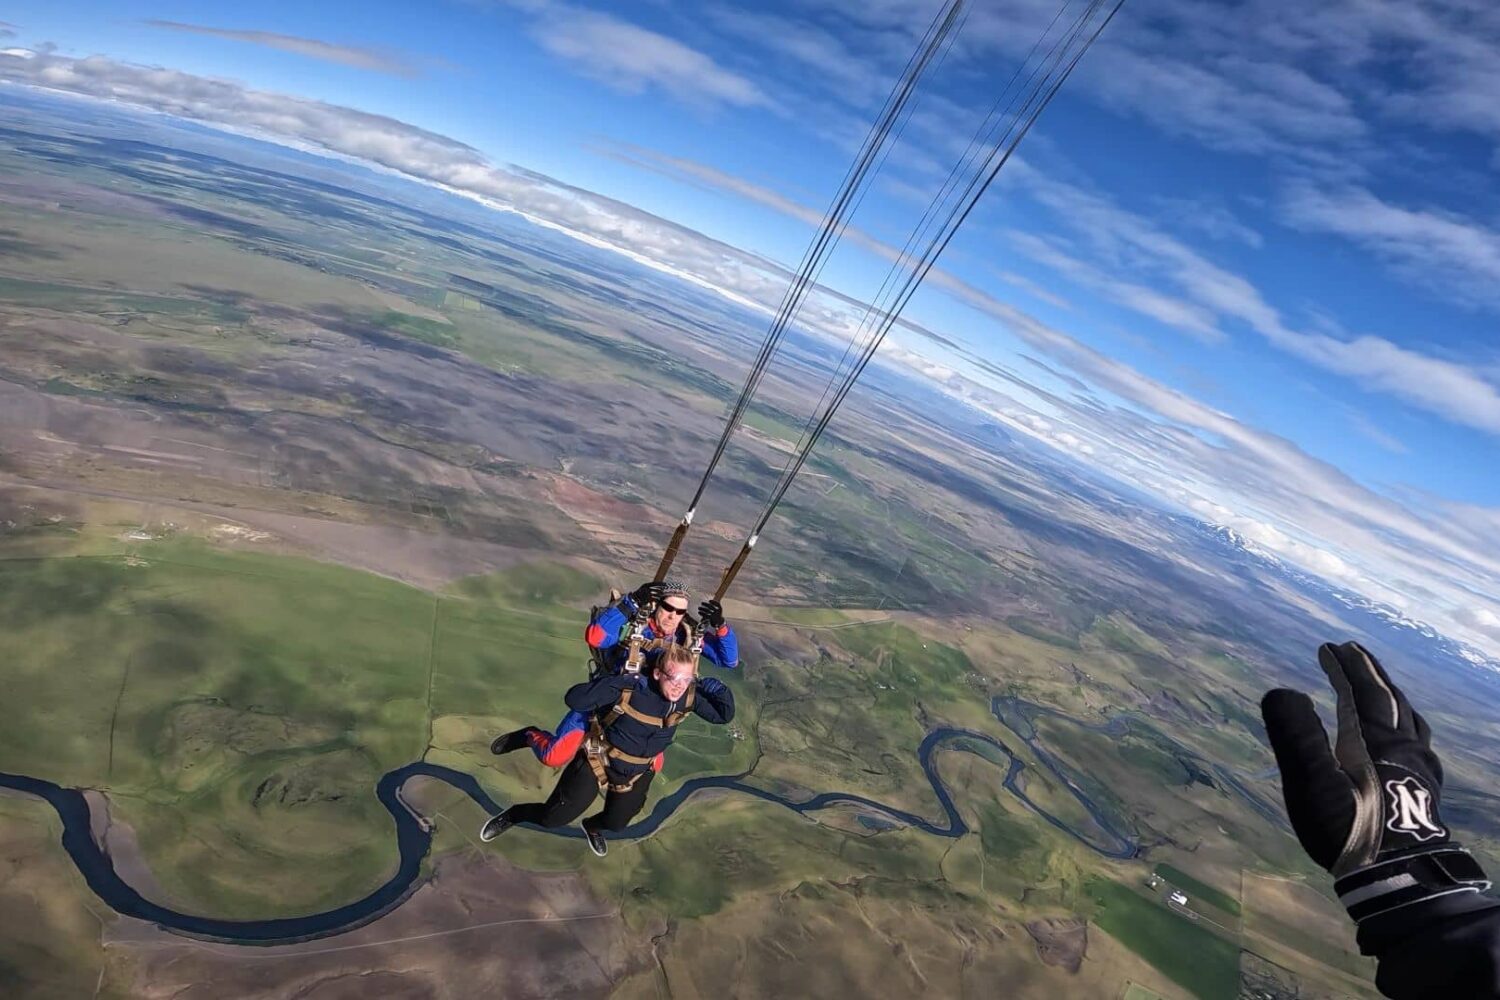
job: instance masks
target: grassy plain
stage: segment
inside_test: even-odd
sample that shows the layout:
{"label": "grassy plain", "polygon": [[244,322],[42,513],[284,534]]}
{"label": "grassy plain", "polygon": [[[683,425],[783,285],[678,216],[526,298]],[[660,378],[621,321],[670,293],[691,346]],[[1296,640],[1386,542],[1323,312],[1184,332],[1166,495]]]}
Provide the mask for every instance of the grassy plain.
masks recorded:
{"label": "grassy plain", "polygon": [[1230,915],[1238,917],[1242,914],[1241,904],[1236,897],[1221,889],[1211,885],[1169,864],[1159,862],[1155,867],[1154,872],[1161,876],[1190,895],[1195,896]]}
{"label": "grassy plain", "polygon": [[1123,942],[1171,979],[1197,996],[1211,1000],[1236,997],[1239,991],[1239,947],[1131,887],[1097,878],[1088,884],[1088,891],[1098,908],[1092,919],[1102,929]]}
{"label": "grassy plain", "polygon": [[105,975],[105,957],[98,941],[107,916],[60,847],[61,824],[49,805],[29,798],[0,793],[0,928],[0,982],[7,997],[25,1000],[88,996],[111,1000],[129,995],[117,981]]}

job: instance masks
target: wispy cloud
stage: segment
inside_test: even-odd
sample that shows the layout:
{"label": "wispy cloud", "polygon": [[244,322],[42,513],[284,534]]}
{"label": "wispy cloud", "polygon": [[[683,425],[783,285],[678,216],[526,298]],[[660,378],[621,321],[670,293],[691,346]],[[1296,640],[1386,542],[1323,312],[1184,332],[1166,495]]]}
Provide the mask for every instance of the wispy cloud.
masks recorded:
{"label": "wispy cloud", "polygon": [[221,28],[160,19],[150,19],[143,22],[149,26],[167,30],[209,36],[259,45],[289,52],[306,57],[361,69],[409,78],[417,76],[419,71],[414,65],[395,54],[377,49],[339,44],[321,40],[264,31]]}
{"label": "wispy cloud", "polygon": [[1420,287],[1458,295],[1472,303],[1500,310],[1500,231],[1452,212],[1402,207],[1380,198],[1367,189],[1356,187],[1326,190],[1300,183],[1290,189],[1281,208],[1287,222],[1304,230],[1337,234],[1370,250]]}
{"label": "wispy cloud", "polygon": [[[1063,223],[1074,228],[1098,262],[1088,263],[1049,240],[1027,234],[1012,234],[1013,243],[1027,255],[1137,313],[1211,344],[1226,341],[1223,321],[1239,321],[1278,349],[1325,370],[1357,381],[1363,389],[1381,392],[1456,422],[1500,436],[1500,388],[1479,371],[1369,335],[1340,339],[1324,333],[1296,331],[1250,281],[1217,265],[1149,219],[1121,208],[1104,196],[1045,175],[1017,160],[1010,169],[1029,195],[1052,210]],[[745,198],[808,224],[816,224],[821,214],[762,186],[697,162],[621,145],[618,154],[641,166]],[[850,238],[889,260],[897,249],[852,229]],[[961,285],[939,269],[928,280],[953,292]],[[1162,282],[1177,287],[1176,296],[1159,290]],[[971,290],[957,293],[973,305]],[[1138,274],[1138,281],[1120,276]]]}
{"label": "wispy cloud", "polygon": [[1152,201],[1160,216],[1180,229],[1194,231],[1217,241],[1236,243],[1258,249],[1264,245],[1264,239],[1261,233],[1243,222],[1226,206],[1212,201],[1182,197],[1156,196]]}
{"label": "wispy cloud", "polygon": [[[850,39],[847,29],[839,35],[810,19],[728,7],[720,4],[705,4],[700,8],[707,21],[742,44],[752,45],[780,63],[778,75],[792,79],[805,79],[809,74],[827,86],[830,95],[845,103],[857,106],[883,98],[891,83],[879,59],[872,59],[868,47],[869,37]],[[865,49],[859,52],[851,47],[851,40]]]}
{"label": "wispy cloud", "polygon": [[1009,271],[996,270],[995,274],[1002,281],[1049,305],[1059,309],[1070,310],[1074,307],[1066,298],[1042,286],[1033,280]]}
{"label": "wispy cloud", "polygon": [[1398,438],[1382,429],[1368,417],[1356,410],[1345,408],[1345,415],[1358,432],[1384,449],[1396,455],[1408,455],[1412,450]]}
{"label": "wispy cloud", "polygon": [[1145,285],[1120,279],[1069,254],[1053,240],[1021,232],[1009,233],[1010,243],[1027,256],[1062,275],[1103,295],[1107,298],[1165,326],[1184,332],[1205,343],[1219,344],[1228,341],[1228,335],[1217,326],[1213,313],[1196,303],[1165,294]]}
{"label": "wispy cloud", "polygon": [[1463,425],[1500,436],[1500,387],[1479,368],[1434,357],[1379,337],[1364,335],[1341,339],[1325,333],[1294,329],[1251,281],[1221,267],[1142,216],[1123,209],[1104,196],[1058,180],[1018,163],[1014,172],[1029,195],[1052,210],[1061,224],[1071,227],[1098,258],[1100,266],[1110,272],[1142,275],[1149,286],[1164,281],[1177,288],[1187,300],[1222,320],[1239,322],[1276,348],[1325,370],[1354,380],[1365,390],[1379,392]]}
{"label": "wispy cloud", "polygon": [[544,49],[571,64],[575,70],[626,94],[658,89],[687,104],[709,108],[726,105],[740,107],[771,107],[774,103],[755,82],[719,64],[715,59],[674,39],[607,14],[559,5],[542,6],[531,32]]}
{"label": "wispy cloud", "polygon": [[17,25],[4,21],[0,21],[0,39],[12,38],[16,36],[18,27]]}
{"label": "wispy cloud", "polygon": [[819,227],[823,221],[823,212],[764,186],[697,161],[670,155],[632,144],[617,141],[595,147],[594,151],[628,165],[691,184],[703,189],[732,194],[751,202],[771,209],[808,226]]}

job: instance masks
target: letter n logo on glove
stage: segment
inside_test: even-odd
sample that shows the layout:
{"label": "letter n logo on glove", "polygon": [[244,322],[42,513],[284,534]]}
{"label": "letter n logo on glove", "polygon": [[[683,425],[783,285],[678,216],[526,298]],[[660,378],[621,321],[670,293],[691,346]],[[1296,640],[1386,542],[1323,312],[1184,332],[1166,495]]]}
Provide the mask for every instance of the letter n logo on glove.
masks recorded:
{"label": "letter n logo on glove", "polygon": [[1434,822],[1431,793],[1415,777],[1406,777],[1398,780],[1388,780],[1385,786],[1390,798],[1387,828],[1394,832],[1406,834],[1420,841],[1446,835],[1447,831]]}

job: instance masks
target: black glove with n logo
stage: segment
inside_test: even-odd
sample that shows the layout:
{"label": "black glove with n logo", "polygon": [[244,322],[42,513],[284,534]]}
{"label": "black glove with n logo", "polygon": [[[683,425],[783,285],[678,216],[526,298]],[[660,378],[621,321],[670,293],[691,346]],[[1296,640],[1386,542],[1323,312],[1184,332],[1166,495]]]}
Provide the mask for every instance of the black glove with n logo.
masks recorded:
{"label": "black glove with n logo", "polygon": [[1376,658],[1356,642],[1321,646],[1317,656],[1337,695],[1337,738],[1331,748],[1310,696],[1284,688],[1270,691],[1262,700],[1262,714],[1281,776],[1285,802],[1294,831],[1311,858],[1334,875],[1339,897],[1361,928],[1361,943],[1367,952],[1380,946],[1372,938],[1403,930],[1411,919],[1424,921],[1492,903],[1480,895],[1490,887],[1483,871],[1467,851],[1453,843],[1439,811],[1443,774],[1441,763],[1431,748],[1429,727],[1390,679]]}

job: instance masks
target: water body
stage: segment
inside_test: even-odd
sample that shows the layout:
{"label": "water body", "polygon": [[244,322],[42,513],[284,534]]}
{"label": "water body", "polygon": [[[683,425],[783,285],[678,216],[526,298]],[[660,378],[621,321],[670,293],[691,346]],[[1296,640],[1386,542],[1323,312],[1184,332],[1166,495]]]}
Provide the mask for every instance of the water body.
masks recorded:
{"label": "water body", "polygon": [[[393,910],[419,886],[420,867],[431,846],[431,834],[398,799],[399,789],[411,778],[423,776],[440,780],[467,794],[489,815],[503,809],[471,775],[427,762],[417,762],[390,771],[378,781],[375,793],[395,823],[399,856],[398,868],[386,882],[365,897],[335,909],[305,916],[249,921],[226,920],[183,913],[146,899],[117,875],[111,860],[92,837],[89,808],[81,791],[36,778],[0,773],[0,786],[41,797],[54,808],[63,822],[62,844],[93,892],[119,914],[146,920],[179,934],[247,945],[280,944],[326,937],[352,930]],[[1044,713],[1107,735],[1122,736],[1134,722],[1122,715],[1101,724],[1082,723],[1047,707],[1013,698],[996,698],[991,706],[995,714],[1087,812],[1096,828],[1083,833],[1030,799],[1017,781],[1027,766],[1005,743],[985,734],[950,727],[931,731],[917,748],[918,759],[944,815],[942,823],[850,793],[826,792],[800,802],[745,782],[750,773],[692,778],[655,804],[651,812],[613,839],[634,839],[649,836],[696,792],[718,788],[770,802],[802,815],[845,804],[857,805],[878,816],[875,825],[905,825],[942,838],[958,838],[969,831],[936,769],[933,756],[940,749],[980,753],[979,747],[990,747],[1010,759],[1003,786],[1039,816],[1103,856],[1119,859],[1135,857],[1141,848],[1123,822],[1099,807],[1070,775],[1068,766],[1037,743],[1031,720]],[[1259,801],[1223,768],[1212,765],[1217,774],[1254,804]],[[544,831],[556,836],[582,838],[581,830],[574,827]]]}

